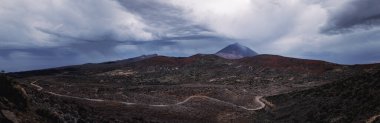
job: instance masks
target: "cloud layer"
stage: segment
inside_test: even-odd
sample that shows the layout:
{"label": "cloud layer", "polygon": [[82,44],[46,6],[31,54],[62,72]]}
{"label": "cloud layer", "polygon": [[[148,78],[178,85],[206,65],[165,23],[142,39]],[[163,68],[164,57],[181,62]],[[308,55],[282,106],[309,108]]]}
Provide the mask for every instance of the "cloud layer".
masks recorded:
{"label": "cloud layer", "polygon": [[323,30],[322,31],[326,33],[340,33],[345,32],[354,31],[359,28],[370,29],[373,27],[378,26],[380,23],[380,10],[379,12],[380,1],[376,0],[353,0],[342,5],[342,7],[332,12],[331,13],[330,18],[327,24]]}
{"label": "cloud layer", "polygon": [[231,43],[238,42],[246,45],[260,53],[275,54],[296,57],[318,59],[347,64],[380,62],[379,26],[380,22],[380,3],[376,0],[346,0],[342,1],[324,0],[273,0],[269,1],[255,0],[150,0],[38,0],[31,1],[24,0],[0,0],[0,68],[9,71],[17,71],[91,62],[96,62],[120,59],[146,54],[156,53],[164,55],[181,56],[187,56],[197,53],[213,53]]}

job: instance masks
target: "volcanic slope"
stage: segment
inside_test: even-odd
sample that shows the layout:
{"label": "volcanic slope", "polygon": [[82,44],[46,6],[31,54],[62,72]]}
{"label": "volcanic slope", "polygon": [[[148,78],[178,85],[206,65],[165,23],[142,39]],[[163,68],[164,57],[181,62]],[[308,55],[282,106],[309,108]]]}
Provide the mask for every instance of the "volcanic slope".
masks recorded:
{"label": "volcanic slope", "polygon": [[[270,100],[273,96],[304,91],[358,75],[378,71],[379,65],[340,65],[322,61],[301,59],[272,55],[260,55],[238,59],[227,59],[214,55],[199,54],[189,57],[178,57],[156,56],[110,62],[95,64],[89,64],[15,73],[9,74],[23,85],[38,109],[42,109],[47,114],[54,114],[54,120],[71,122],[76,120],[86,122],[110,122],[131,122],[135,121],[148,122],[222,122],[232,122],[247,123],[263,117],[272,120],[265,112],[272,101],[276,107],[280,105],[277,100]],[[266,110],[261,109],[263,103],[267,103]],[[137,105],[126,105],[119,102],[124,102]],[[256,99],[261,96],[262,104]],[[181,105],[159,106],[160,105],[177,104]],[[245,109],[260,109],[250,111]],[[201,98],[189,98],[191,97],[203,97]]]}
{"label": "volcanic slope", "polygon": [[261,112],[257,117],[257,121],[266,120],[270,119],[271,122],[281,122],[285,123],[290,122],[331,122],[340,123],[361,122],[374,123],[380,122],[380,118],[378,116],[380,113],[380,71],[374,72],[364,73],[341,80],[308,90],[295,92],[267,97],[266,99],[273,103],[277,107],[273,109],[269,109],[265,112]]}

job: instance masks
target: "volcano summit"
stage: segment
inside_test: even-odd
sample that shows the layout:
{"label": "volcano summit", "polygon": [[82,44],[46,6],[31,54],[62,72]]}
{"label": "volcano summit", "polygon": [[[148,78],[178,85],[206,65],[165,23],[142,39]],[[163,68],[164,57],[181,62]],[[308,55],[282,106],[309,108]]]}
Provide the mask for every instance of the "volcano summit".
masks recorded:
{"label": "volcano summit", "polygon": [[229,45],[216,53],[216,55],[227,59],[239,59],[241,58],[255,56],[259,54],[257,53],[251,49],[238,43],[234,43],[234,44]]}

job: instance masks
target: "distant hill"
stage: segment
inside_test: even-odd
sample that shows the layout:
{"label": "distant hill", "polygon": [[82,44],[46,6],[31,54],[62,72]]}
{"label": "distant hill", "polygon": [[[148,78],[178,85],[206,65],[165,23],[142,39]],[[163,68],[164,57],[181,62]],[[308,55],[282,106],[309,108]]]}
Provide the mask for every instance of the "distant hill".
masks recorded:
{"label": "distant hill", "polygon": [[241,58],[255,56],[259,54],[249,48],[238,43],[234,43],[234,44],[229,45],[216,53],[216,55],[227,59],[239,59]]}
{"label": "distant hill", "polygon": [[100,63],[90,63],[79,65],[65,66],[61,67],[44,69],[38,70],[26,71],[22,72],[10,73],[14,76],[18,76],[19,74],[25,77],[30,76],[46,75],[50,75],[66,73],[74,73],[80,75],[90,72],[115,70],[113,69],[121,68],[130,63],[142,61],[146,59],[149,59],[155,57],[160,57],[156,54],[151,54],[149,55],[143,55],[127,59],[119,60],[115,61],[111,61]]}

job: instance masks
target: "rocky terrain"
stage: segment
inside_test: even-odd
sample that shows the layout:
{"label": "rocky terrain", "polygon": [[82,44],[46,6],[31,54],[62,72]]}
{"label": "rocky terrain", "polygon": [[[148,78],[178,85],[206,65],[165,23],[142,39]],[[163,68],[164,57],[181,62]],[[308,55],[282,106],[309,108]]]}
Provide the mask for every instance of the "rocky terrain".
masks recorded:
{"label": "rocky terrain", "polygon": [[2,122],[108,122],[153,123],[209,123],[216,122],[221,123],[282,122],[286,123],[293,122],[376,122],[380,113],[379,92],[380,64],[360,65],[341,65],[322,61],[292,58],[273,55],[259,55],[237,59],[227,59],[214,55],[197,54],[189,57],[173,57],[150,55],[123,60],[96,64],[88,64],[32,71],[13,73],[7,73],[13,80],[3,75],[1,82],[2,86],[0,100],[2,114],[0,118]]}
{"label": "rocky terrain", "polygon": [[33,108],[30,104],[30,99],[28,95],[25,91],[23,87],[22,87],[18,84],[2,73],[0,75],[0,110],[1,108],[0,117],[0,122],[2,123],[33,122],[38,122],[42,120],[37,114],[36,112],[33,112],[31,108]]}
{"label": "rocky terrain", "polygon": [[375,72],[364,73],[318,87],[312,89],[267,97],[268,101],[272,102],[276,107],[262,114],[258,115],[258,121],[263,120],[274,122],[313,122],[317,121],[326,122],[344,123],[351,122],[375,122],[375,118],[379,123],[380,101],[380,89],[380,71]]}

